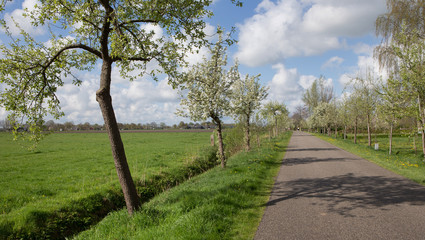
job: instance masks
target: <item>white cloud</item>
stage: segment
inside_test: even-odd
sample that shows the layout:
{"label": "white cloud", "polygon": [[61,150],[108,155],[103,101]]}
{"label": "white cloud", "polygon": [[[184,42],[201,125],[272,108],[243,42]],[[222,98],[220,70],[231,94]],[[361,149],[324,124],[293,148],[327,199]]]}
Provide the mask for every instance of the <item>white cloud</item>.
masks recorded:
{"label": "white cloud", "polygon": [[322,69],[328,68],[332,68],[339,67],[344,61],[344,59],[340,57],[336,56],[335,56],[331,58],[322,65]]}
{"label": "white cloud", "polygon": [[[114,83],[111,87],[111,93],[115,112],[118,122],[127,123],[131,123],[164,122],[168,124],[177,123],[183,119],[174,114],[179,104],[179,100],[177,92],[167,83],[168,79],[166,78],[156,82],[150,79],[138,79],[132,82],[126,81],[120,77],[118,71],[113,71],[113,79]],[[92,73],[85,73],[80,77],[84,80],[81,86],[76,86],[71,83],[67,83],[62,87],[59,88],[57,94],[61,102],[62,109],[66,115],[60,120],[61,122],[72,121],[75,123],[82,123],[86,122],[95,123],[104,123],[99,106],[96,100],[96,91],[99,87],[99,76]]]}
{"label": "white cloud", "polygon": [[271,81],[266,85],[270,87],[269,93],[268,100],[273,100],[283,102],[287,105],[289,111],[294,112],[297,106],[302,105],[302,95],[305,90],[310,87],[313,82],[317,77],[310,75],[300,75],[295,68],[288,69],[282,64],[277,64],[272,67],[276,70],[276,74],[273,77]]}
{"label": "white cloud", "polygon": [[[342,86],[346,86],[353,79],[357,77],[363,77],[371,76],[376,79],[377,78],[382,78],[385,82],[388,77],[388,73],[386,69],[380,67],[378,61],[374,58],[372,53],[368,54],[370,55],[362,55],[358,56],[357,64],[354,68],[353,66],[353,71],[341,75],[338,81]],[[373,49],[372,47],[369,49]]]}
{"label": "white cloud", "polygon": [[350,0],[281,0],[274,2],[268,0],[264,0],[256,7],[256,14],[245,21],[242,25],[237,25],[240,30],[239,39],[239,48],[236,56],[240,59],[241,63],[251,66],[258,66],[270,63],[275,63],[287,57],[317,55],[329,50],[342,48],[346,46],[345,38],[362,36],[373,31],[375,20],[377,16],[385,11],[385,0],[362,0],[358,1]]}
{"label": "white cloud", "polygon": [[28,17],[24,17],[23,14],[27,11],[31,11],[35,9],[35,5],[40,3],[39,2],[38,0],[25,0],[22,4],[22,8],[20,9],[16,9],[10,13],[5,13],[4,19],[9,30],[12,35],[15,36],[19,35],[21,30],[16,26],[16,24],[26,32],[31,35],[35,36],[44,34],[46,32],[44,27],[41,26],[37,27],[32,26],[31,21]]}

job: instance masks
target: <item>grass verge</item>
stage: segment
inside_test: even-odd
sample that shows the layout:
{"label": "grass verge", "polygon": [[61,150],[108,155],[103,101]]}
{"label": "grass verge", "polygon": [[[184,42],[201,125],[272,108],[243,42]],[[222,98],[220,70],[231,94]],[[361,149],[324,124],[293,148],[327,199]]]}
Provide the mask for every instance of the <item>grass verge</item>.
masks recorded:
{"label": "grass verge", "polygon": [[[373,147],[368,147],[366,143],[355,144],[350,140],[338,139],[318,134],[313,134],[316,136],[336,146],[363,158],[372,162],[382,167],[412,180],[425,186],[425,164],[423,161],[423,155],[419,154],[417,155],[410,151],[403,150],[405,147],[405,138],[393,138],[394,146],[401,145],[392,155],[388,155],[388,149],[384,147],[380,147],[380,150],[376,151]],[[381,137],[381,142],[385,143],[385,137]]]}
{"label": "grass verge", "polygon": [[291,133],[285,133],[282,138],[266,142],[260,147],[248,153],[239,153],[230,158],[226,169],[216,167],[181,184],[160,194],[147,203],[142,205],[142,209],[130,217],[124,209],[111,213],[94,227],[77,235],[75,239],[252,239],[260,221],[273,184],[291,135]]}

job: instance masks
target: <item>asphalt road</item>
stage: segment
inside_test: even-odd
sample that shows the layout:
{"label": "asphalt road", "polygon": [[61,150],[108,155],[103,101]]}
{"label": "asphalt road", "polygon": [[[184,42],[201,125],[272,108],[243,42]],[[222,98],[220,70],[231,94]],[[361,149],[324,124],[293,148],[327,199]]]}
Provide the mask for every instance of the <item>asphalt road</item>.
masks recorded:
{"label": "asphalt road", "polygon": [[306,133],[294,132],[287,149],[287,151],[273,189],[263,217],[255,236],[254,240],[267,239],[316,239],[369,239],[373,240],[382,239],[425,239],[425,187],[415,183],[396,174],[358,157]]}

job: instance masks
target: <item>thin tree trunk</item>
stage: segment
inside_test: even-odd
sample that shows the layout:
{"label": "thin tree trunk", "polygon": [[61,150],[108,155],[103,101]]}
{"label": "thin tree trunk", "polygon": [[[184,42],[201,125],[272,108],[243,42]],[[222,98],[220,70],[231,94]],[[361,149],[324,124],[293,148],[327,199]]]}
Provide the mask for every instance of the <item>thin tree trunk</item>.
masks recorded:
{"label": "thin tree trunk", "polygon": [[344,129],[344,140],[346,140],[347,136],[347,127],[345,124]]}
{"label": "thin tree trunk", "polygon": [[417,131],[415,128],[414,133],[413,138],[414,136],[413,140],[414,148],[415,156],[417,153],[416,139],[417,137]]}
{"label": "thin tree trunk", "polygon": [[368,113],[367,117],[367,121],[368,137],[368,145],[370,148],[371,144],[371,133],[370,120],[370,116]]}
{"label": "thin tree trunk", "polygon": [[226,161],[224,151],[224,147],[222,135],[222,126],[221,121],[217,121],[217,130],[218,136],[219,152],[221,163],[221,167],[224,168],[226,167]]}
{"label": "thin tree trunk", "polygon": [[250,120],[249,122],[250,117],[248,116],[247,115],[245,130],[245,148],[247,152],[250,151]]}
{"label": "thin tree trunk", "polygon": [[357,127],[358,121],[357,116],[355,120],[354,135],[354,144],[357,144]]}
{"label": "thin tree trunk", "polygon": [[423,109],[423,111],[421,115],[422,115],[422,127],[421,125],[422,129],[421,133],[422,135],[422,147],[424,156],[424,160],[423,160],[425,163],[425,109]]}
{"label": "thin tree trunk", "polygon": [[140,203],[136,188],[133,181],[127,161],[123,143],[120,134],[118,126],[112,104],[112,99],[110,95],[111,69],[112,62],[111,64],[105,61],[103,63],[101,75],[100,87],[96,94],[96,99],[98,102],[104,119],[105,127],[108,133],[110,141],[112,153],[114,160],[115,166],[119,180],[124,196],[128,212],[131,216],[134,211],[140,207]]}
{"label": "thin tree trunk", "polygon": [[277,137],[278,135],[278,130],[277,117],[275,119],[275,130],[274,137]]}
{"label": "thin tree trunk", "polygon": [[393,154],[392,153],[392,143],[393,127],[393,122],[391,122],[390,126],[389,141],[389,155]]}
{"label": "thin tree trunk", "polygon": [[335,139],[339,138],[338,137],[338,127],[339,126],[335,125]]}
{"label": "thin tree trunk", "polygon": [[422,147],[424,158],[423,162],[424,160],[425,162],[425,127],[425,109],[423,109],[422,103],[420,95],[418,95],[418,100],[419,104],[418,104],[420,116],[421,116],[421,127],[422,143]]}

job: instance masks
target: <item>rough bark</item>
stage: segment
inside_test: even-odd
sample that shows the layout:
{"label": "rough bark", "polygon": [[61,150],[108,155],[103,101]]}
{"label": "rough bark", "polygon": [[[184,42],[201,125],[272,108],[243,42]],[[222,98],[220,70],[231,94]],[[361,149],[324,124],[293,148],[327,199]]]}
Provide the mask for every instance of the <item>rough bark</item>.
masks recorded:
{"label": "rough bark", "polygon": [[101,74],[100,88],[96,93],[96,99],[98,102],[104,119],[105,127],[108,133],[115,166],[119,180],[124,196],[128,213],[131,214],[140,207],[140,203],[136,188],[133,181],[128,165],[123,144],[116,119],[112,104],[112,99],[110,95],[111,72],[112,66],[111,62],[104,61],[103,64]]}

